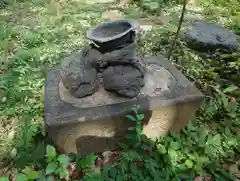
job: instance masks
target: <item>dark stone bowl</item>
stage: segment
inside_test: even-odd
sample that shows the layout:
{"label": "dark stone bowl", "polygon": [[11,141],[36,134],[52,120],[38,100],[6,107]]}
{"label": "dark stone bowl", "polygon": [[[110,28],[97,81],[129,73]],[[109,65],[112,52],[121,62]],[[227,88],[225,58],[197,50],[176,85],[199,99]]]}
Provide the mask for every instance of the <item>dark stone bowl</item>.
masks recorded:
{"label": "dark stone bowl", "polygon": [[97,25],[95,28],[91,29],[87,32],[87,38],[91,40],[100,50],[107,51],[111,51],[119,48],[122,47],[127,44],[134,42],[135,38],[135,32],[138,27],[138,25],[136,22],[127,20],[119,20],[115,21],[109,21],[102,24]]}

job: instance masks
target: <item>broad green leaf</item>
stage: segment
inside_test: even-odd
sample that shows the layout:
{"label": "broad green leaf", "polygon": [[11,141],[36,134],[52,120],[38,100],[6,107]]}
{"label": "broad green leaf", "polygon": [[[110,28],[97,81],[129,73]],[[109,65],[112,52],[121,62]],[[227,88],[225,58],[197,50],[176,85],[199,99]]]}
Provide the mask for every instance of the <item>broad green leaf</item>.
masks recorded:
{"label": "broad green leaf", "polygon": [[16,180],[17,181],[27,181],[28,180],[26,175],[22,173],[19,173],[14,176]]}
{"label": "broad green leaf", "polygon": [[107,178],[104,180],[109,181],[115,181],[115,179],[113,178]]}
{"label": "broad green leaf", "polygon": [[41,133],[45,138],[46,134],[46,130],[45,129],[41,129]]}
{"label": "broad green leaf", "polygon": [[196,161],[198,158],[198,153],[194,152],[195,153],[188,153],[187,155],[189,159]]}
{"label": "broad green leaf", "polygon": [[236,112],[231,112],[227,114],[229,115],[228,116],[233,119],[237,117],[237,116]]}
{"label": "broad green leaf", "polygon": [[69,164],[70,162],[70,158],[67,156],[63,154],[61,155],[59,155],[57,159],[58,160],[60,164]]}
{"label": "broad green leaf", "polygon": [[124,175],[118,174],[116,178],[116,181],[125,181],[126,179]]}
{"label": "broad green leaf", "polygon": [[220,134],[216,134],[213,138],[213,139],[212,141],[213,145],[217,146],[221,146],[221,135]]}
{"label": "broad green leaf", "polygon": [[171,159],[176,159],[178,155],[177,153],[178,152],[172,149],[169,149],[168,151],[168,155],[169,155]]}
{"label": "broad green leaf", "polygon": [[231,131],[227,126],[225,129],[225,133],[227,136],[231,136],[232,135]]}
{"label": "broad green leaf", "polygon": [[214,135],[216,136],[208,135],[207,144],[215,146],[221,146],[221,135],[219,134]]}
{"label": "broad green leaf", "polygon": [[37,171],[34,171],[30,172],[27,176],[27,178],[31,180],[35,180],[35,179],[39,178],[39,173]]}
{"label": "broad green leaf", "polygon": [[155,1],[148,3],[147,6],[148,6],[150,10],[156,10],[160,7],[159,6],[158,2],[153,2]]}
{"label": "broad green leaf", "polygon": [[113,178],[115,178],[117,174],[118,171],[117,170],[115,167],[112,167],[109,171],[109,175]]}
{"label": "broad green leaf", "polygon": [[157,151],[161,154],[166,154],[167,152],[167,151],[164,145],[158,144],[157,147]]}
{"label": "broad green leaf", "polygon": [[102,169],[102,174],[104,175],[108,175],[110,170],[112,167],[112,165],[104,165]]}
{"label": "broad green leaf", "polygon": [[236,86],[232,86],[225,88],[223,91],[223,93],[230,93],[238,89],[238,87]]}
{"label": "broad green leaf", "polygon": [[185,165],[189,168],[193,168],[193,162],[192,161],[188,159],[188,160],[185,161]]}
{"label": "broad green leaf", "polygon": [[181,144],[180,146],[179,142],[171,142],[170,144],[170,148],[175,149],[173,150],[177,150],[181,148]]}
{"label": "broad green leaf", "polygon": [[237,139],[233,138],[234,137],[229,137],[227,140],[227,144],[230,146],[237,146],[238,142]]}
{"label": "broad green leaf", "polygon": [[0,177],[0,181],[8,181],[10,180],[6,177]]}
{"label": "broad green leaf", "polygon": [[221,99],[225,109],[227,109],[229,105],[228,98],[224,96],[222,97],[221,98]]}
{"label": "broad green leaf", "polygon": [[135,127],[129,127],[128,130],[132,131],[136,129]]}
{"label": "broad green leaf", "polygon": [[118,143],[120,147],[124,149],[128,149],[129,147],[129,146],[125,144],[120,142],[121,143]]}
{"label": "broad green leaf", "polygon": [[129,134],[125,136],[127,139],[131,140],[135,140],[136,138],[136,134]]}
{"label": "broad green leaf", "polygon": [[39,179],[38,177],[37,181],[47,181],[47,178],[45,177],[45,173],[46,172],[43,171],[39,172]]}
{"label": "broad green leaf", "polygon": [[30,167],[25,167],[22,171],[25,175],[26,173],[26,175],[29,180],[33,180],[39,178],[39,176],[40,176],[38,172],[34,170]]}
{"label": "broad green leaf", "polygon": [[137,117],[138,120],[140,121],[144,119],[144,114],[138,114]]}
{"label": "broad green leaf", "polygon": [[135,117],[131,115],[126,115],[127,118],[132,121],[137,121]]}
{"label": "broad green leaf", "polygon": [[196,163],[198,164],[199,162],[201,165],[205,165],[209,163],[210,161],[209,157],[205,156],[199,156]]}
{"label": "broad green leaf", "polygon": [[183,171],[187,170],[187,168],[185,164],[180,164],[177,166],[179,170]]}
{"label": "broad green leaf", "polygon": [[54,181],[54,180],[52,176],[48,176],[50,177],[47,177],[46,181]]}
{"label": "broad green leaf", "polygon": [[59,170],[59,175],[60,179],[66,178],[68,181],[69,174],[68,170],[66,168],[62,168],[62,166]]}
{"label": "broad green leaf", "polygon": [[199,136],[198,141],[198,146],[200,147],[204,147],[206,144],[206,135],[202,134],[197,135]]}
{"label": "broad green leaf", "polygon": [[222,176],[230,180],[236,180],[237,178],[237,177],[230,173],[229,172],[221,171],[221,173],[219,174],[224,175]]}
{"label": "broad green leaf", "polygon": [[46,175],[48,175],[52,173],[57,169],[58,165],[56,162],[52,162],[48,164],[46,168]]}
{"label": "broad green leaf", "polygon": [[97,157],[97,156],[93,154],[90,154],[86,156],[81,158],[77,159],[77,166],[82,169],[92,168],[93,164],[93,161],[95,161]]}
{"label": "broad green leaf", "polygon": [[46,156],[48,157],[49,161],[52,161],[56,156],[56,151],[54,147],[50,145],[47,145],[46,152],[47,155]]}
{"label": "broad green leaf", "polygon": [[135,164],[136,163],[131,162],[130,165],[131,172],[134,174],[137,174],[138,170],[138,169]]}
{"label": "broad green leaf", "polygon": [[125,172],[128,168],[128,161],[126,160],[122,160],[120,168],[121,168],[122,175],[123,174],[125,174]]}

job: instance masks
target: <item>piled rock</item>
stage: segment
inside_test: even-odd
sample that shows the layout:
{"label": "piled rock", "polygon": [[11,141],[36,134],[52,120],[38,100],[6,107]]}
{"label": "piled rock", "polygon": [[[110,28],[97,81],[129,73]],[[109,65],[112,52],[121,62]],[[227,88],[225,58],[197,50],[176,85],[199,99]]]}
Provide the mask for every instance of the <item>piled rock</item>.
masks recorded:
{"label": "piled rock", "polygon": [[[98,73],[97,71],[94,57],[98,57],[99,55],[97,51],[93,53],[89,47],[85,47],[84,49],[79,52],[76,53],[70,57],[64,60],[60,70],[60,75],[62,79],[62,81],[64,85],[74,97],[80,98],[85,96],[90,95],[97,89],[98,85],[97,75]],[[91,61],[88,61],[91,56]],[[92,55],[95,54],[95,56]]]}
{"label": "piled rock", "polygon": [[[144,85],[145,63],[141,58],[136,56],[135,34],[135,30],[130,31],[126,31],[126,27],[122,29],[127,33],[122,32],[122,39],[114,32],[112,33],[117,37],[117,41],[114,37],[108,41],[104,42],[100,42],[95,41],[81,51],[77,53],[63,62],[61,69],[61,75],[62,81],[64,85],[69,91],[73,96],[80,98],[94,93],[99,85],[98,74],[101,74],[103,81],[103,85],[106,90],[114,92],[122,96],[130,97],[131,98],[137,96]],[[97,28],[94,28],[95,34],[99,35],[99,32],[96,33]],[[113,27],[114,31],[119,30],[120,26],[119,28]],[[108,24],[104,28],[113,26]],[[120,25],[121,21],[116,24],[116,26]],[[90,35],[93,36],[94,32]]]}

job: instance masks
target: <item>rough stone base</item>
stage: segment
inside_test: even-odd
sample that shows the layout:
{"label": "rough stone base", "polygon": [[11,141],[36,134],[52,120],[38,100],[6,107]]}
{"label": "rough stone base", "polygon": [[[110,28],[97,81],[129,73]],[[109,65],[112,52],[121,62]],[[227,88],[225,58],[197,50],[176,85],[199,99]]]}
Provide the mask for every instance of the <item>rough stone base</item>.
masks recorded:
{"label": "rough stone base", "polygon": [[[66,153],[79,153],[83,155],[88,154],[94,152],[96,153],[111,150],[118,148],[118,142],[124,141],[124,137],[127,133],[127,129],[129,125],[129,121],[122,117],[118,117],[95,121],[87,121],[87,122],[64,126],[58,126],[54,128],[48,130],[49,134],[57,146],[60,151]],[[143,133],[149,137],[153,137],[163,136],[167,135],[170,130],[176,131],[180,131],[194,116],[195,112],[202,103],[197,101],[196,102],[192,102],[169,106],[157,109],[152,111],[152,117],[148,120],[148,124],[144,126]]]}
{"label": "rough stone base", "polygon": [[[124,115],[129,114],[130,107],[134,104],[140,105],[141,111],[145,116],[143,123],[144,127],[143,132],[147,137],[155,137],[167,135],[169,131],[179,131],[194,117],[196,110],[200,107],[204,97],[201,92],[200,92],[169,62],[164,59],[160,59],[161,65],[169,71],[177,81],[176,86],[166,93],[158,96],[149,96],[139,97],[135,99],[129,99],[128,101],[104,105],[98,105],[94,107],[81,107],[62,101],[59,95],[59,85],[60,79],[58,70],[53,70],[49,72],[45,90],[45,124],[48,134],[56,145],[59,151],[66,153],[71,153],[83,155],[95,152],[95,153],[117,149],[119,141],[124,141],[124,137],[127,133],[127,128],[133,123],[126,119]],[[156,60],[156,58],[150,58]]]}

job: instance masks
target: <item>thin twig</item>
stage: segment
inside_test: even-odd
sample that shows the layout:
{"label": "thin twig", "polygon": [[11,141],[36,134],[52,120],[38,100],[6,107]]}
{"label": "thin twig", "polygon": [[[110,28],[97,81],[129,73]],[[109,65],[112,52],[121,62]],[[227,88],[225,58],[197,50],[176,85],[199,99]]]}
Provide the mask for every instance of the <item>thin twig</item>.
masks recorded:
{"label": "thin twig", "polygon": [[181,16],[179,22],[177,31],[175,35],[175,37],[171,45],[168,55],[168,59],[169,61],[172,55],[172,52],[174,48],[179,35],[183,20],[184,20],[184,15],[186,10],[187,0],[184,0],[182,9]]}

